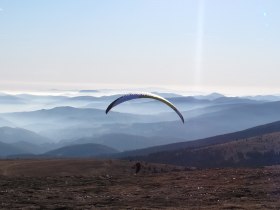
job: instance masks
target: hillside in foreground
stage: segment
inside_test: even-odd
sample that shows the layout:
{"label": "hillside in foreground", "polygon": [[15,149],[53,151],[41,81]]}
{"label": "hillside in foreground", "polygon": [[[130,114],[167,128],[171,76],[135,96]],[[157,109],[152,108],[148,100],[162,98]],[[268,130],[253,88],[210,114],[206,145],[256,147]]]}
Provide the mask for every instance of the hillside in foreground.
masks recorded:
{"label": "hillside in foreground", "polygon": [[163,145],[157,146],[141,149],[124,152],[120,153],[117,157],[139,156],[143,156],[154,153],[158,153],[163,151],[167,151],[185,149],[190,149],[206,147],[208,146],[222,144],[238,140],[247,139],[253,137],[266,135],[267,134],[280,132],[280,121],[276,121],[271,123],[258,126],[243,130],[231,133],[223,134],[224,135],[213,136],[202,139],[181,142]]}
{"label": "hillside in foreground", "polygon": [[192,148],[185,148],[174,150],[165,151],[154,153],[144,156],[128,157],[128,159],[140,160],[144,161],[177,165],[191,167],[209,168],[212,167],[256,167],[274,165],[280,164],[280,132],[273,133],[242,139],[237,139],[234,141],[218,144],[208,146],[204,146]]}
{"label": "hillside in foreground", "polygon": [[222,169],[192,170],[166,165],[143,163],[143,168],[138,175],[134,175],[133,162],[110,160],[95,160],[91,159],[77,160],[18,160],[0,161],[0,209],[7,209],[129,209],[279,209],[280,203],[279,199],[280,193],[279,185],[280,179],[280,171],[278,167],[251,169]]}

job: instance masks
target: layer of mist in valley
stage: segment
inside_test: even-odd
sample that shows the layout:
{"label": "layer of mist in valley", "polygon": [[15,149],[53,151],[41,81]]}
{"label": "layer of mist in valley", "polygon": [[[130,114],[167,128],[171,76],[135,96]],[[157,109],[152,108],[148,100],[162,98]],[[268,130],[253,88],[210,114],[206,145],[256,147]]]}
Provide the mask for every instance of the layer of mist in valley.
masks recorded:
{"label": "layer of mist in valley", "polygon": [[[57,91],[47,94],[38,94],[26,93],[14,94],[4,93],[0,94],[1,109],[0,120],[0,141],[6,149],[0,150],[0,156],[4,158],[15,155],[33,155],[52,154],[51,151],[73,145],[88,144],[94,144],[105,147],[108,151],[121,152],[199,139],[238,131],[280,120],[280,96],[262,96],[230,97],[217,93],[205,95],[196,95],[188,96],[170,92],[154,92],[171,101],[182,113],[185,119],[184,125],[173,110],[158,101],[147,99],[133,100],[116,107],[106,115],[105,110],[110,103],[124,93],[124,92],[95,90],[82,90],[80,91]],[[92,156],[103,154],[99,152],[98,154],[93,153]]]}

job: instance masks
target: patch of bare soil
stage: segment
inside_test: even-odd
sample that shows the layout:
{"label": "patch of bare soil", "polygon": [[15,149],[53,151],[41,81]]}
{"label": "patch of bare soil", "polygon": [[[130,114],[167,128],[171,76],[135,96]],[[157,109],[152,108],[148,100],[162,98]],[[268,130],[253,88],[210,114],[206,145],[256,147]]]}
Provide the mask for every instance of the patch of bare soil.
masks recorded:
{"label": "patch of bare soil", "polygon": [[135,175],[132,167],[136,162],[109,160],[92,160],[6,160],[0,161],[0,209],[7,209],[280,209],[280,167],[271,167],[255,169],[219,169],[197,170],[165,165],[142,163],[142,168],[139,174]]}

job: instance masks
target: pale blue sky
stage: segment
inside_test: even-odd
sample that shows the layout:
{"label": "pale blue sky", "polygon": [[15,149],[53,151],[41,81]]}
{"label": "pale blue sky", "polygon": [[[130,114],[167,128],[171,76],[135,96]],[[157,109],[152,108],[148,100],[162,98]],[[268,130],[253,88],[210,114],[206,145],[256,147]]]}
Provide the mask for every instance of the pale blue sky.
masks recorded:
{"label": "pale blue sky", "polygon": [[258,93],[264,90],[280,92],[280,70],[280,40],[280,0],[144,0],[40,0],[0,0],[0,89],[15,89],[28,88],[32,89],[65,87],[69,88],[124,87],[134,87],[157,86],[175,89],[185,89],[212,90],[226,92],[235,89],[239,91],[254,90]]}

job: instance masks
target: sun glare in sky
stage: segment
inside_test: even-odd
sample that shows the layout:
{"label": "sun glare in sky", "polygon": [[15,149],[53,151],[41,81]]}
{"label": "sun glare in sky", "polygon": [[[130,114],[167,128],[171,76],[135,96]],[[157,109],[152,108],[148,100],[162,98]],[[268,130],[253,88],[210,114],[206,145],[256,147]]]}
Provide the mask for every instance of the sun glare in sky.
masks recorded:
{"label": "sun glare in sky", "polygon": [[0,0],[0,24],[1,28],[0,37],[0,90],[37,90],[59,88],[65,89],[102,88],[115,88],[119,89],[145,87],[158,87],[181,91],[212,91],[233,94],[259,94],[280,93],[279,79],[280,75],[280,62],[279,58],[280,50],[280,14],[278,10],[280,1],[276,0],[238,0],[234,1],[214,0],[150,0],[132,1],[128,0],[116,1],[111,0],[83,1],[74,0],[24,1],[16,1]]}

